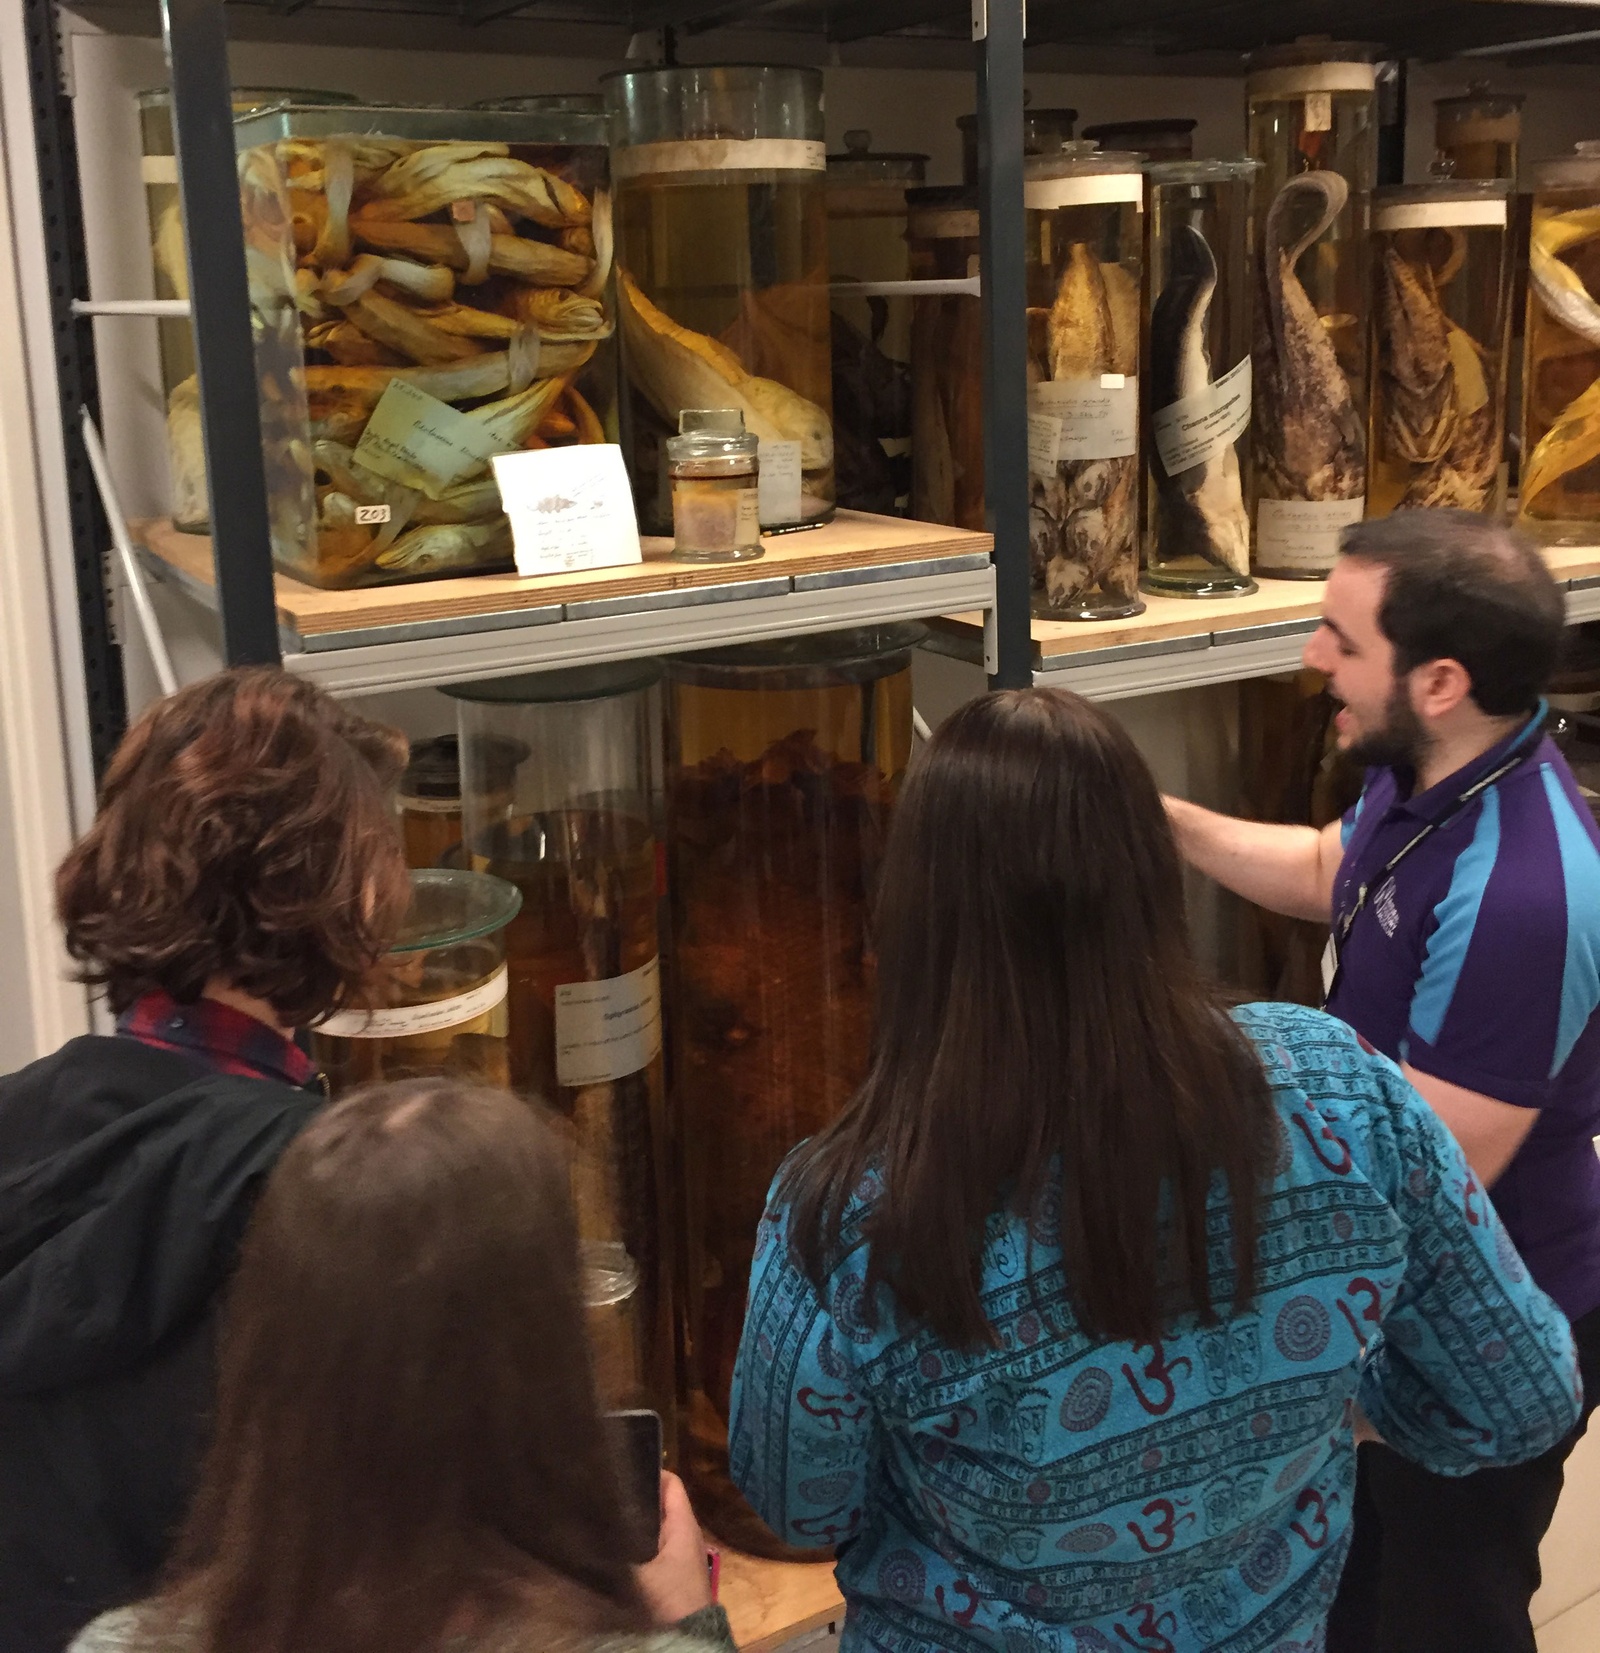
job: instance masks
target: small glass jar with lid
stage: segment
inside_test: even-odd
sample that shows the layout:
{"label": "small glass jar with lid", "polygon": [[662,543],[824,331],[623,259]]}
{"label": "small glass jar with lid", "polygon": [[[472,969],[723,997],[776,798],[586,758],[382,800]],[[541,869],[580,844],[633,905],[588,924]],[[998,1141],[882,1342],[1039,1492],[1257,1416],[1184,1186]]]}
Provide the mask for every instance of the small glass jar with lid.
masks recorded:
{"label": "small glass jar with lid", "polygon": [[1600,520],[1600,140],[1580,141],[1571,155],[1535,164],[1523,381],[1523,431],[1518,525],[1547,545],[1592,543]]}
{"label": "small glass jar with lid", "polygon": [[[912,518],[980,531],[984,529],[983,324],[981,300],[976,291],[918,295],[913,302],[911,342],[912,442]],[[956,281],[977,277],[980,266],[980,217],[975,187],[939,186],[907,191],[907,242],[911,275],[914,279]]]}
{"label": "small glass jar with lid", "polygon": [[1257,200],[1256,249],[1261,296],[1257,309],[1254,379],[1255,573],[1310,580],[1326,576],[1336,560],[1342,531],[1363,517],[1367,482],[1366,420],[1371,292],[1368,263],[1371,192],[1376,182],[1377,140],[1376,72],[1370,47],[1311,37],[1252,56],[1247,79],[1249,153],[1263,165]]}
{"label": "small glass jar with lid", "polygon": [[903,281],[910,276],[907,193],[923,184],[927,160],[924,154],[872,151],[869,131],[855,130],[845,133],[845,152],[827,157],[827,187],[836,463],[839,504],[852,509],[903,515],[909,510],[911,487],[911,401],[910,364],[913,300],[910,296],[850,291],[851,284]]}
{"label": "small glass jar with lid", "polygon": [[1193,160],[1193,133],[1199,122],[1195,118],[1176,117],[1106,122],[1085,128],[1081,137],[1099,144],[1102,148],[1136,153],[1149,162],[1177,162]]}
{"label": "small glass jar with lid", "polygon": [[1523,93],[1494,92],[1485,81],[1470,83],[1465,94],[1436,100],[1436,145],[1440,154],[1452,161],[1454,178],[1469,180],[1517,180]]}
{"label": "small glass jar with lid", "polygon": [[1497,515],[1504,509],[1503,458],[1506,378],[1510,333],[1511,260],[1507,229],[1510,186],[1506,181],[1437,178],[1425,184],[1379,188],[1374,197],[1374,367],[1371,411],[1368,516],[1382,516],[1395,509],[1449,507]]}
{"label": "small glass jar with lid", "polygon": [[[398,786],[396,802],[401,826],[402,841],[408,865],[417,868],[455,865],[460,860],[462,841],[462,794],[459,737],[453,733],[412,742],[410,760]],[[488,746],[483,753],[485,780],[491,791],[509,802],[510,778],[517,765],[529,756],[526,747],[512,740]]]}
{"label": "small glass jar with lid", "polygon": [[396,943],[355,1002],[326,1018],[312,1029],[312,1051],[334,1096],[360,1083],[445,1075],[501,1086],[509,1085],[506,931],[522,904],[518,889],[501,879],[476,872],[433,868],[411,872],[412,902]]}
{"label": "small glass jar with lid", "polygon": [[1256,589],[1250,574],[1249,448],[1252,409],[1250,236],[1250,204],[1258,163],[1243,160],[1158,162],[1147,167],[1149,190],[1149,308],[1145,376],[1149,409],[1144,587],[1154,592],[1193,597],[1229,597]]}
{"label": "small glass jar with lid", "polygon": [[1140,410],[1139,371],[1144,254],[1144,175],[1139,157],[1077,142],[1025,161],[1026,263],[1028,310],[1029,522],[1034,614],[1044,618],[1082,620],[1115,618],[1139,613]]}
{"label": "small glass jar with lid", "polygon": [[671,490],[675,556],[688,560],[717,563],[761,558],[758,464],[758,439],[746,430],[739,409],[683,409],[679,418],[680,434],[667,440],[665,447]]}

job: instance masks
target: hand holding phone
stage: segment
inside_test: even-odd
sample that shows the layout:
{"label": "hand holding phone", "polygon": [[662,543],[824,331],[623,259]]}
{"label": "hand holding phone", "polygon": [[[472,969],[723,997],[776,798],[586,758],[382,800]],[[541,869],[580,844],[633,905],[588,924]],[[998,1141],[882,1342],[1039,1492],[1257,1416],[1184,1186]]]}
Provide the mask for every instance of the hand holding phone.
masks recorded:
{"label": "hand holding phone", "polygon": [[636,1564],[648,1563],[657,1553],[662,1515],[663,1435],[661,1417],[652,1410],[640,1409],[608,1413],[605,1420],[612,1436],[630,1541],[627,1559]]}
{"label": "hand holding phone", "polygon": [[683,1482],[669,1472],[661,1472],[660,1549],[653,1560],[635,1569],[638,1583],[655,1623],[664,1627],[711,1605],[714,1600],[705,1544]]}

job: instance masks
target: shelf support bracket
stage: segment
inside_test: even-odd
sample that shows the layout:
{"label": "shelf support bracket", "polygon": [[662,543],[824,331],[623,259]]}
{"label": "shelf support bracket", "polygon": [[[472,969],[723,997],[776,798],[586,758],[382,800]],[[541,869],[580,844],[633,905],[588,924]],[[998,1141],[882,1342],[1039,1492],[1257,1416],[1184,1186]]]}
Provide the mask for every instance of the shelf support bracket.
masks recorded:
{"label": "shelf support bracket", "polygon": [[213,553],[225,659],[231,665],[280,662],[269,526],[270,520],[235,148],[223,0],[163,0],[162,13],[180,194],[186,226],[187,257],[212,528]]}

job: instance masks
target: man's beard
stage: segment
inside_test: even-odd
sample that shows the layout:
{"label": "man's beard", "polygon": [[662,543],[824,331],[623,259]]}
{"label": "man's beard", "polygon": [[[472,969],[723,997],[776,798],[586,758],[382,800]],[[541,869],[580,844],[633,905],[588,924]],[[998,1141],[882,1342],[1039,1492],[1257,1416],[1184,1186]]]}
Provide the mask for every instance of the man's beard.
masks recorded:
{"label": "man's beard", "polygon": [[1385,721],[1381,728],[1361,735],[1346,748],[1347,757],[1364,767],[1406,767],[1414,772],[1420,768],[1430,742],[1425,728],[1410,702],[1405,679],[1397,678],[1392,682],[1391,693],[1385,708]]}

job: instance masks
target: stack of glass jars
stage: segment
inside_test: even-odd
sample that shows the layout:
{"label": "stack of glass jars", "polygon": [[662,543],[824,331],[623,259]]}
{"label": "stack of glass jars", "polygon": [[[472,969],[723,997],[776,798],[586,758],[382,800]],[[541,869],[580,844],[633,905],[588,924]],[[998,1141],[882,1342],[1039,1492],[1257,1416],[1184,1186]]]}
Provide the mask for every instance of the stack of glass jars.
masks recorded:
{"label": "stack of glass jars", "polygon": [[736,408],[760,443],[761,527],[771,529],[827,521],[835,502],[821,72],[812,69],[699,65],[623,71],[607,78],[617,196],[618,295],[629,396],[625,440],[641,523],[649,532],[670,533],[671,513],[663,450],[684,409]]}
{"label": "stack of glass jars", "polygon": [[827,191],[832,311],[833,388],[839,503],[854,509],[904,515],[909,508],[911,487],[911,298],[901,296],[860,296],[841,289],[838,283],[903,281],[910,276],[907,191],[922,184],[927,158],[923,154],[871,152],[868,131],[847,132],[845,154],[828,156]]}
{"label": "stack of glass jars", "polygon": [[[465,844],[470,865],[510,882],[521,894],[521,908],[506,934],[511,1083],[550,1104],[567,1131],[572,1149],[573,1190],[603,1398],[609,1406],[646,1405],[670,1413],[673,1349],[667,1132],[661,1047],[658,838],[660,723],[657,662],[634,661],[454,687],[461,742]],[[506,775],[505,757],[513,747],[526,755]]]}
{"label": "stack of glass jars", "polygon": [[778,1543],[743,1502],[727,1476],[726,1439],[729,1394],[758,1222],[769,1183],[787,1152],[834,1116],[863,1076],[868,1061],[873,980],[866,920],[890,812],[911,748],[910,652],[922,628],[896,626],[676,657],[669,662],[668,848],[675,962],[669,1012],[674,1084],[685,1143],[687,1386],[682,1463],[702,1519],[723,1539],[760,1554],[782,1553]]}

